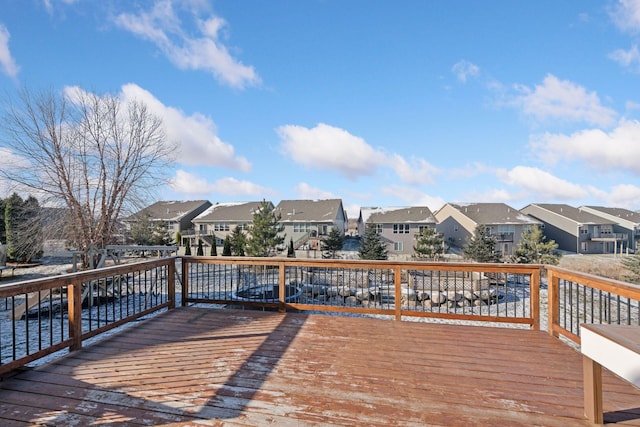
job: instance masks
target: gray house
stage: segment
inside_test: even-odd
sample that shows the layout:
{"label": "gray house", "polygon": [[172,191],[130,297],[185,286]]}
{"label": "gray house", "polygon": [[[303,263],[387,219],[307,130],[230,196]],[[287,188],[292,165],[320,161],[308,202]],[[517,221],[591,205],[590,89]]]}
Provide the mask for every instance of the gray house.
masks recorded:
{"label": "gray house", "polygon": [[[581,206],[579,210],[599,216],[608,221],[614,222],[613,231],[615,235],[627,234],[626,246],[621,250],[629,249],[635,251],[640,250],[640,212],[631,211],[627,209],[596,206]],[[624,245],[624,240],[621,241]]]}
{"label": "gray house", "polygon": [[358,223],[358,233],[360,236],[364,235],[365,227],[371,225],[375,227],[383,242],[386,242],[389,255],[401,256],[413,254],[413,247],[416,241],[416,235],[420,233],[426,227],[436,228],[436,220],[433,214],[427,206],[416,206],[414,207],[364,207],[360,209],[360,215]]}
{"label": "gray house", "polygon": [[320,240],[328,235],[332,228],[337,228],[343,235],[346,231],[348,219],[341,199],[327,199],[325,200],[283,200],[276,206],[274,213],[281,216],[280,223],[284,226],[283,233],[286,237],[286,244],[291,238],[296,249],[301,247],[316,249],[320,249]]}
{"label": "gray house", "polygon": [[446,243],[451,247],[462,249],[470,237],[474,235],[476,227],[480,225],[485,226],[489,234],[495,237],[497,241],[495,250],[505,256],[513,255],[524,231],[535,225],[541,225],[541,222],[503,203],[447,203],[435,213],[435,217],[438,222],[437,230],[444,235]]}
{"label": "gray house", "polygon": [[550,239],[555,240],[561,250],[577,253],[592,254],[614,253],[619,252],[621,247],[626,247],[627,235],[614,233],[615,222],[589,212],[564,204],[530,204],[522,209],[523,212],[543,222],[545,235]]}
{"label": "gray house", "polygon": [[[255,201],[253,202],[243,202],[217,203],[211,206],[193,219],[196,244],[198,239],[202,239],[206,247],[212,245],[211,236],[215,235],[216,241],[216,246],[222,246],[227,235],[231,234],[237,226],[244,231],[248,230],[253,221],[253,215],[261,207],[262,201]],[[272,202],[268,202],[273,207]]]}
{"label": "gray house", "polygon": [[132,225],[138,221],[142,216],[146,216],[148,220],[153,224],[164,223],[167,231],[173,239],[178,232],[184,235],[193,232],[193,227],[192,220],[198,215],[211,206],[211,202],[204,200],[196,200],[192,201],[159,201],[147,207],[123,220],[126,230],[130,231]]}

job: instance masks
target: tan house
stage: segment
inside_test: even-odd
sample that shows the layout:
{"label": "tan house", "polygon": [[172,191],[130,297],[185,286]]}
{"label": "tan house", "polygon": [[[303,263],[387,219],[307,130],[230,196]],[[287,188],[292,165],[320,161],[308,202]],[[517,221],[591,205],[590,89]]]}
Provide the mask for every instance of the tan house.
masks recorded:
{"label": "tan house", "polygon": [[204,200],[195,200],[191,201],[159,201],[147,207],[123,220],[126,231],[130,231],[132,225],[138,221],[144,215],[150,223],[155,224],[163,223],[170,237],[174,239],[177,233],[188,234],[193,231],[193,225],[192,220],[198,215],[211,206],[211,202]]}
{"label": "tan house", "polygon": [[433,214],[429,208],[425,206],[416,206],[412,207],[364,207],[360,209],[360,215],[358,223],[358,235],[363,236],[365,231],[365,227],[369,225],[374,226],[382,241],[386,243],[389,256],[393,256],[400,257],[413,254],[413,247],[416,241],[416,236],[426,227],[436,228],[436,220]]}
{"label": "tan house", "polygon": [[514,251],[521,239],[522,232],[535,225],[541,225],[541,222],[503,203],[447,203],[435,213],[435,217],[438,222],[437,230],[444,235],[446,243],[453,248],[462,249],[469,238],[473,236],[478,225],[483,225],[491,235],[495,237],[497,241],[495,250],[505,256],[513,255]]}
{"label": "tan house", "polygon": [[637,252],[640,248],[640,212],[631,211],[627,209],[596,206],[581,206],[579,210],[599,216],[608,221],[614,222],[613,229],[614,237],[623,237],[619,235],[624,233],[627,237],[626,245],[621,248],[623,252],[627,249]]}
{"label": "tan house", "polygon": [[530,204],[522,209],[523,212],[543,222],[544,226],[544,234],[550,239],[555,240],[561,250],[577,253],[590,254],[615,253],[620,251],[627,241],[627,235],[614,232],[615,221],[609,220],[585,210],[580,209],[564,204]]}
{"label": "tan house", "polygon": [[[262,201],[254,201],[252,202],[239,202],[217,203],[211,206],[193,219],[195,242],[191,242],[197,244],[198,239],[202,239],[205,245],[210,247],[211,243],[211,236],[215,235],[216,241],[216,246],[223,246],[224,240],[226,236],[232,233],[237,226],[242,230],[247,232],[253,221],[253,215],[261,207]],[[273,203],[269,201],[270,206],[273,207]]]}
{"label": "tan house", "polygon": [[336,228],[344,235],[347,228],[348,219],[341,199],[327,199],[325,200],[282,200],[276,207],[274,212],[281,217],[280,223],[284,226],[283,232],[287,245],[290,239],[294,241],[294,248],[319,249],[321,240],[328,235],[332,228]]}

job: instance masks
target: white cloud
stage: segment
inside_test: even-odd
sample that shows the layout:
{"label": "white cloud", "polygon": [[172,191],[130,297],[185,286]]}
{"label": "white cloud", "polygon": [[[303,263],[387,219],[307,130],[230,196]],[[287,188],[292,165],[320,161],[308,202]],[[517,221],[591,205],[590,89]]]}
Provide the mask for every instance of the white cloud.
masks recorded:
{"label": "white cloud", "polygon": [[617,5],[612,10],[610,14],[615,24],[623,31],[634,33],[640,32],[640,0],[619,0]]}
{"label": "white cloud", "polygon": [[466,60],[462,60],[453,65],[452,71],[456,76],[461,83],[466,83],[469,78],[476,77],[478,76],[480,70],[478,66]]}
{"label": "white cloud", "polygon": [[305,182],[301,182],[296,186],[294,190],[297,195],[299,199],[307,199],[312,200],[316,199],[320,200],[327,199],[331,199],[338,198],[332,193],[312,186]]}
{"label": "white cloud", "polygon": [[321,123],[310,129],[295,125],[287,125],[279,127],[276,131],[282,140],[281,149],[297,163],[313,168],[329,170],[334,170],[351,179],[355,179],[359,176],[373,174],[376,168],[384,164],[386,156],[380,151],[373,148],[361,138],[353,135],[342,129]]}
{"label": "white cloud", "polygon": [[589,189],[592,194],[600,200],[602,204],[607,206],[625,208],[633,210],[638,209],[640,197],[640,187],[629,184],[622,184],[613,187],[610,191],[604,191],[591,186]]}
{"label": "white cloud", "polygon": [[519,200],[522,196],[518,193],[513,193],[508,191],[504,189],[492,189],[482,192],[472,191],[468,193],[464,196],[463,200],[472,202],[479,201],[483,203],[508,203],[514,200]]}
{"label": "white cloud", "polygon": [[433,212],[443,206],[445,202],[442,198],[426,194],[414,188],[394,184],[394,185],[385,186],[381,187],[381,193],[390,196],[392,196],[410,206],[427,206]]}
{"label": "white cloud", "polygon": [[640,175],[640,125],[639,121],[622,120],[615,129],[608,133],[598,129],[583,130],[570,135],[558,134],[546,134],[532,137],[530,145],[535,154],[548,163],[553,164],[557,162],[578,160],[585,162],[595,169],[604,170],[619,170],[624,169]]}
{"label": "white cloud", "polygon": [[276,131],[280,138],[282,151],[296,162],[311,168],[336,171],[351,180],[361,176],[374,174],[379,167],[391,167],[403,182],[410,184],[418,184],[433,183],[433,176],[439,170],[423,159],[414,157],[408,161],[398,154],[388,155],[382,151],[372,147],[362,138],[351,134],[343,129],[321,123],[313,128],[307,128],[295,125],[287,125],[279,127]]}
{"label": "white cloud", "polygon": [[11,77],[15,77],[19,73],[19,68],[16,63],[10,52],[9,45],[10,34],[8,30],[4,25],[0,24],[0,66],[5,74]]}
{"label": "white cloud", "polygon": [[547,75],[541,85],[537,85],[532,89],[523,85],[517,85],[516,90],[521,93],[512,100],[512,105],[521,109],[524,114],[542,122],[554,120],[560,120],[570,122],[584,122],[604,126],[608,126],[614,123],[616,116],[615,111],[602,105],[598,96],[595,92],[588,92],[585,88],[567,80],[561,80],[552,75]]}
{"label": "white cloud", "polygon": [[633,45],[629,50],[620,49],[616,50],[609,55],[609,58],[613,60],[619,64],[624,67],[629,68],[635,71],[640,71],[640,51],[637,45]]}
{"label": "white cloud", "polygon": [[188,115],[173,107],[166,106],[148,91],[134,84],[127,84],[122,87],[122,97],[125,101],[135,99],[145,103],[153,113],[161,117],[164,123],[167,135],[170,141],[175,141],[180,147],[176,160],[180,163],[193,166],[201,165],[227,168],[247,172],[251,170],[251,165],[244,157],[236,156],[233,146],[221,140],[216,134],[217,130],[215,125],[211,118],[198,113]]}
{"label": "white cloud", "polygon": [[157,2],[149,12],[142,11],[138,14],[123,13],[117,16],[114,21],[117,26],[155,44],[175,66],[181,69],[204,70],[213,74],[219,81],[232,87],[241,89],[247,86],[260,84],[261,80],[253,66],[246,66],[232,56],[226,46],[220,39],[220,34],[227,24],[223,19],[214,15],[205,19],[195,18],[195,22],[199,32],[195,37],[186,33],[180,19],[174,11],[172,2],[167,0]]}
{"label": "white cloud", "polygon": [[439,172],[437,168],[430,164],[425,160],[420,158],[412,157],[410,162],[408,162],[401,156],[397,154],[392,154],[388,159],[390,165],[403,182],[410,184],[420,185],[425,184],[434,184],[434,176]]}
{"label": "white cloud", "polygon": [[186,195],[197,195],[220,194],[228,196],[240,197],[245,196],[264,197],[269,194],[275,194],[275,191],[251,182],[230,177],[223,178],[210,182],[192,173],[177,169],[175,177],[171,179],[170,188],[175,192]]}
{"label": "white cloud", "polygon": [[517,188],[529,195],[534,199],[543,200],[574,200],[587,197],[589,192],[581,186],[559,178],[547,172],[537,168],[522,166],[517,166],[508,171],[503,169],[498,171],[497,175],[500,180],[509,185]]}

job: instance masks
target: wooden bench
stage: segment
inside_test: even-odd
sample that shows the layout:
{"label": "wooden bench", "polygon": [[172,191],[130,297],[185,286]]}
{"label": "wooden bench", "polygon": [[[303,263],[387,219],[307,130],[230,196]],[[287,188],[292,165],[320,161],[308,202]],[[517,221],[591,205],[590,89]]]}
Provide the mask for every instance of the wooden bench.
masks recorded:
{"label": "wooden bench", "polygon": [[603,423],[602,377],[602,370],[603,366],[615,374],[640,388],[640,326],[635,326],[600,324],[581,324],[581,351],[583,355],[584,401],[585,416],[598,425]]}

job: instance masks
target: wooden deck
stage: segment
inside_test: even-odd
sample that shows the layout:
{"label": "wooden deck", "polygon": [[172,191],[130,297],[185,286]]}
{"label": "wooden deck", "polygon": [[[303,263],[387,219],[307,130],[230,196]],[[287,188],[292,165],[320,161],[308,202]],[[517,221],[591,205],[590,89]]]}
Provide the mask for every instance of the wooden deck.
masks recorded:
{"label": "wooden deck", "polygon": [[[0,425],[267,425],[483,425],[536,425],[553,426],[590,425],[583,417],[582,362],[580,353],[541,331],[435,324],[309,314],[191,308],[174,309],[56,361],[19,374],[0,383]],[[617,421],[622,425],[640,425],[640,390],[606,372],[604,376],[605,422]]]}

